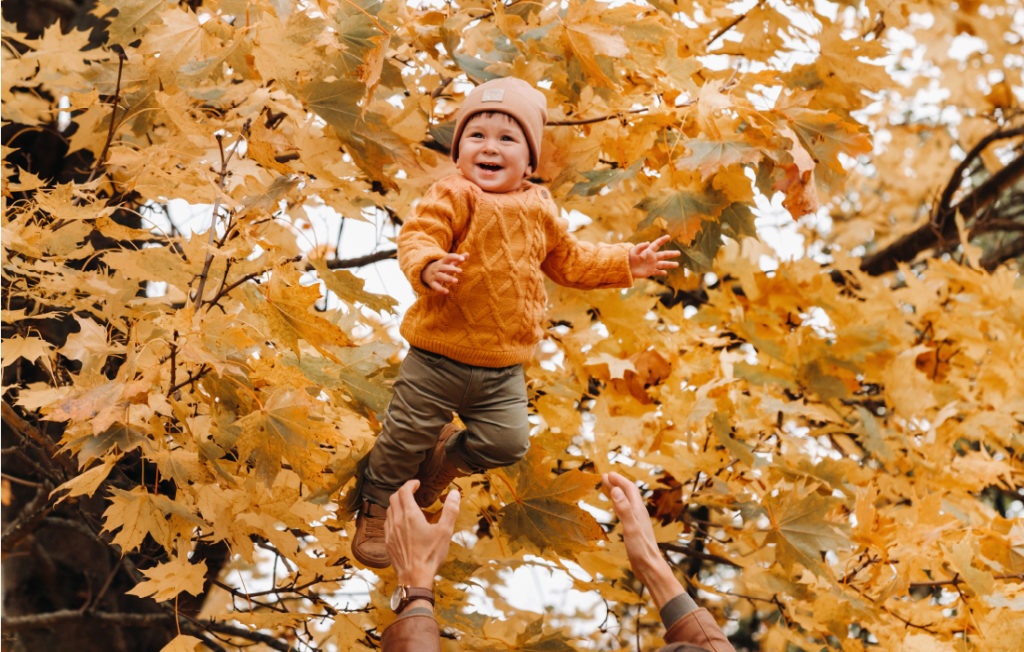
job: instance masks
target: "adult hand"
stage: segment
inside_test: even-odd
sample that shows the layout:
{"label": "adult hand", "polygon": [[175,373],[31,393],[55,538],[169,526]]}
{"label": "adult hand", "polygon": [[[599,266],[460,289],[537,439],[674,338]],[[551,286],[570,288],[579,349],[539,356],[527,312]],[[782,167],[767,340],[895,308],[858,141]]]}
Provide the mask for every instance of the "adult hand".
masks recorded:
{"label": "adult hand", "polygon": [[623,527],[623,537],[629,561],[634,573],[648,589],[659,608],[684,590],[660,552],[643,498],[635,484],[618,473],[610,472],[603,475],[603,483],[609,490],[613,508]]}
{"label": "adult hand", "polygon": [[468,257],[468,254],[447,253],[443,258],[432,261],[426,265],[421,273],[421,279],[425,285],[436,292],[443,294],[449,294],[449,286],[455,286],[459,281],[459,277],[462,271],[461,266]]}
{"label": "adult hand", "polygon": [[385,543],[400,585],[432,588],[437,571],[446,558],[451,541],[459,509],[460,497],[458,490],[452,490],[447,496],[438,523],[429,524],[414,498],[414,492],[419,486],[419,480],[414,479],[407,482],[391,496],[385,523]]}
{"label": "adult hand", "polygon": [[636,245],[629,251],[629,264],[631,273],[634,278],[653,276],[663,276],[667,274],[667,270],[677,268],[678,262],[667,260],[671,258],[678,257],[681,253],[673,250],[659,251],[660,247],[670,240],[670,235],[664,235],[652,242],[643,242]]}

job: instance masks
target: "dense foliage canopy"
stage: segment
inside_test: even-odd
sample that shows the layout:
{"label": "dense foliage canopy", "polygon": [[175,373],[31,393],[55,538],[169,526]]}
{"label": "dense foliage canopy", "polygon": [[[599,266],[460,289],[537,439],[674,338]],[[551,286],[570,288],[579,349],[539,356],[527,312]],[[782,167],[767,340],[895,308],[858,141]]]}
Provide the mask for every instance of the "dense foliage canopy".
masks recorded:
{"label": "dense foliage canopy", "polygon": [[[373,442],[402,350],[393,333],[395,298],[369,292],[353,270],[394,258],[386,237],[370,255],[344,225],[371,221],[390,235],[430,183],[448,171],[452,116],[469,87],[494,76],[518,75],[543,89],[551,110],[538,177],[582,226],[578,237],[596,241],[638,241],[669,233],[685,264],[663,282],[643,281],[627,292],[552,288],[547,337],[527,371],[535,431],[530,455],[518,465],[465,479],[458,536],[439,584],[438,613],[452,649],[636,649],[659,641],[658,618],[627,569],[621,538],[598,486],[600,472],[616,469],[643,484],[664,550],[689,588],[717,616],[740,650],[1018,650],[1024,617],[1024,288],[1018,269],[1024,257],[1024,8],[1019,1],[796,0],[597,2],[592,0],[422,3],[364,0],[82,0],[38,4],[11,0],[3,4],[3,528],[5,649],[106,650],[354,649],[378,644],[395,575],[362,571],[350,560],[350,497],[357,466]],[[568,568],[578,595],[599,595],[600,613],[536,613],[513,605],[502,591],[511,568]],[[766,244],[779,213],[799,249],[783,256]],[[195,231],[175,223],[172,200],[184,200],[204,217]]]}

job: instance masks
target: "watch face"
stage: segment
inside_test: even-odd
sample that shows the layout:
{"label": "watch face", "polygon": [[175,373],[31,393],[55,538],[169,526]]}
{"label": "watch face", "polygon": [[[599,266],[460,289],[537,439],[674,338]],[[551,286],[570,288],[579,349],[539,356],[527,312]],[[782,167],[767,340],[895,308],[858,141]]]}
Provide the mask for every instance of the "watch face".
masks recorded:
{"label": "watch face", "polygon": [[405,586],[398,586],[392,594],[390,604],[392,610],[397,611],[405,598]]}

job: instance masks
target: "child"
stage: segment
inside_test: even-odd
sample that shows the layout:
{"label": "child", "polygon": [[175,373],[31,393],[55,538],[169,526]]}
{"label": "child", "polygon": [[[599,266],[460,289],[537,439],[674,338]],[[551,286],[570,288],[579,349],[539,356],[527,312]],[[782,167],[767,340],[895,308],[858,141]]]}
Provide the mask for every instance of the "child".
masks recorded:
{"label": "child", "polygon": [[[402,321],[400,331],[412,347],[401,366],[381,432],[370,453],[363,478],[361,508],[352,545],[353,556],[367,567],[384,568],[390,564],[384,542],[383,527],[389,496],[413,476],[421,480],[415,501],[422,507],[430,506],[455,477],[515,463],[525,455],[529,445],[529,425],[523,363],[530,359],[542,335],[546,300],[543,273],[561,285],[585,289],[630,287],[634,278],[667,273],[679,252],[658,251],[668,236],[651,243],[592,244],[574,239],[546,189],[525,180],[536,170],[546,117],[546,96],[523,80],[503,77],[480,85],[468,95],[457,113],[451,153],[459,172],[434,183],[401,229],[398,242],[399,265],[419,296]],[[462,431],[449,422],[457,412],[466,428]]]}

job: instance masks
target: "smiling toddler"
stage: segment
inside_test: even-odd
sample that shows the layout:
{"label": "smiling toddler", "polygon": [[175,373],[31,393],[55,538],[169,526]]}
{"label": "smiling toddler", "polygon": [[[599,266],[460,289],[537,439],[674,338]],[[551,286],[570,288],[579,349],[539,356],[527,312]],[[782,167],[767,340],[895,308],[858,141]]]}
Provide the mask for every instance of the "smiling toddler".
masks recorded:
{"label": "smiling toddler", "polygon": [[[669,237],[639,244],[595,244],[575,239],[546,188],[526,180],[537,170],[547,112],[545,95],[526,82],[512,77],[487,81],[470,92],[457,113],[451,154],[459,171],[434,183],[403,225],[398,240],[399,265],[419,296],[404,317],[400,331],[412,347],[402,364],[379,437],[369,455],[362,481],[362,501],[351,551],[362,564],[379,569],[390,565],[382,533],[389,496],[412,477],[421,479],[415,500],[422,507],[430,506],[456,477],[518,462],[529,448],[529,423],[523,363],[530,359],[544,332],[542,326],[546,306],[545,275],[561,285],[585,289],[630,287],[634,278],[665,274],[678,252],[658,250]],[[457,412],[466,429],[450,423]]]}

